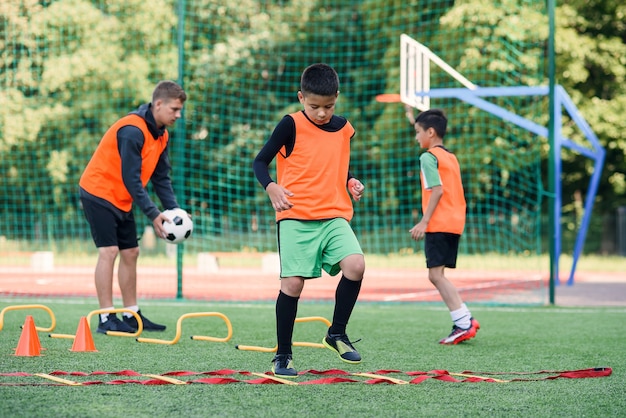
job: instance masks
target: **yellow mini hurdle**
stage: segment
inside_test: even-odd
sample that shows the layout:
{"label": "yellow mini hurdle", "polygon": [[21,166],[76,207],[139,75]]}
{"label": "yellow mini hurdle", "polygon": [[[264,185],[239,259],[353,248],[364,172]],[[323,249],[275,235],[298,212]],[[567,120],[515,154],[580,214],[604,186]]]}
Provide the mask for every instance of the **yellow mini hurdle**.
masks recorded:
{"label": "yellow mini hurdle", "polygon": [[51,323],[50,327],[45,328],[36,326],[36,330],[40,332],[49,332],[53,330],[56,326],[56,319],[54,314],[50,308],[44,305],[38,304],[30,304],[26,305],[11,305],[4,308],[0,312],[0,331],[2,330],[4,323],[4,316],[6,312],[15,310],[36,309],[41,309],[47,312],[51,319]]}
{"label": "yellow mini hurdle", "polygon": [[171,345],[176,344],[180,339],[182,335],[182,321],[187,318],[206,317],[212,316],[221,318],[225,322],[227,329],[227,337],[197,336],[191,336],[190,339],[196,340],[218,342],[226,342],[230,340],[232,336],[232,326],[228,317],[221,313],[217,312],[198,312],[194,313],[190,313],[184,314],[178,319],[176,327],[176,334],[173,340],[168,340],[138,337],[136,341],[144,343],[149,343]]}
{"label": "yellow mini hurdle", "polygon": [[[271,348],[267,347],[254,346],[240,345],[236,345],[235,348],[239,350],[250,351],[256,351],[272,353],[277,351],[278,347],[277,345]],[[313,322],[317,321],[322,322],[328,327],[332,326],[329,320],[323,317],[317,316],[313,316],[311,317],[306,317],[296,318],[295,323]],[[323,344],[319,343],[307,342],[293,342],[291,345],[300,347],[325,348]]]}

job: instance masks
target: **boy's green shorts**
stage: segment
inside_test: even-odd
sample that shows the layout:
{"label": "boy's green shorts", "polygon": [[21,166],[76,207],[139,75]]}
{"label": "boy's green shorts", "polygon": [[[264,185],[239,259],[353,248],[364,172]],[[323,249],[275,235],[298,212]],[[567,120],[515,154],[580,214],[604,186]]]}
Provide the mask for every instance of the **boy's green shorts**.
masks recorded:
{"label": "boy's green shorts", "polygon": [[317,278],[322,276],[322,269],[332,276],[340,272],[339,262],[349,255],[356,254],[364,255],[361,247],[348,221],[342,218],[329,219],[331,220],[313,221],[283,220],[278,223],[278,244],[281,268],[280,277],[288,277],[297,276],[305,278]]}

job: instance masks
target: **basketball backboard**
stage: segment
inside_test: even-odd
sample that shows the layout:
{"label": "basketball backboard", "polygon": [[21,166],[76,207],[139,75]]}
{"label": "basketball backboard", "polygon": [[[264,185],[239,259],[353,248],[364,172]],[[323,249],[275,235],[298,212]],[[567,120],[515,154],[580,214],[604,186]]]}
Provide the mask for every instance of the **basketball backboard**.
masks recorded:
{"label": "basketball backboard", "polygon": [[400,53],[401,79],[400,100],[404,103],[423,111],[430,108],[430,96],[427,94],[430,90],[430,72],[431,64],[436,65],[468,89],[474,90],[478,87],[472,83],[434,53],[430,49],[406,34],[401,34],[401,55]]}

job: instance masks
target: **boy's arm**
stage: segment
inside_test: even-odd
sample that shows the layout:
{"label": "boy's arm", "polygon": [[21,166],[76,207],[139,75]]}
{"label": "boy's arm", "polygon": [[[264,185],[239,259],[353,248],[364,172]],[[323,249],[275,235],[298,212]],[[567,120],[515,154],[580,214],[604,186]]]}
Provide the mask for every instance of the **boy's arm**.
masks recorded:
{"label": "boy's arm", "polygon": [[431,194],[428,205],[420,222],[425,224],[427,226],[434,213],[437,206],[443,194],[443,187],[440,185],[434,186],[431,190]]}
{"label": "boy's arm", "polygon": [[413,240],[420,240],[424,238],[428,224],[443,194],[443,187],[439,185],[435,186],[431,189],[431,194],[429,202],[427,207],[421,220],[412,228],[409,231]]}
{"label": "boy's arm", "polygon": [[253,163],[253,169],[257,179],[267,192],[273,207],[277,212],[290,209],[293,205],[288,198],[294,194],[276,183],[269,174],[269,165],[282,148],[285,147],[287,157],[293,149],[295,142],[295,124],[293,120],[290,116],[285,116],[279,123],[270,137],[268,141],[257,155]]}
{"label": "boy's arm", "polygon": [[411,237],[415,240],[420,240],[424,238],[428,224],[434,213],[443,194],[443,188],[437,167],[437,159],[433,154],[426,152],[420,156],[421,171],[420,175],[423,176],[423,188],[422,193],[431,193],[427,207],[423,208],[423,215],[420,221],[414,227],[409,230]]}
{"label": "boy's arm", "polygon": [[269,139],[257,155],[253,163],[253,168],[256,178],[265,190],[268,185],[274,181],[271,177],[269,171],[269,166],[282,147],[286,147],[288,155],[293,148],[295,141],[295,124],[293,120],[290,116],[285,116],[276,127]]}

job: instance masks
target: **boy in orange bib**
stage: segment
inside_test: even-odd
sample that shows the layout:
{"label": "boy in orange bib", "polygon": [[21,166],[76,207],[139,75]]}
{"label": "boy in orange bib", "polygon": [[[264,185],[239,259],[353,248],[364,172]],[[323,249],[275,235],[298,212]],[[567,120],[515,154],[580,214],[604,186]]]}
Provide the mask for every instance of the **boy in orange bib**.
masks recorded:
{"label": "boy in orange bib", "polygon": [[[347,119],[333,114],[339,91],[339,79],[334,69],[326,64],[313,64],[305,69],[301,77],[301,87],[298,98],[304,110],[284,116],[255,159],[253,168],[257,179],[267,192],[276,214],[281,283],[276,305],[276,314],[278,349],[273,361],[272,372],[279,377],[297,377],[297,372],[292,363],[292,337],[299,299],[306,280],[320,277],[322,269],[332,276],[343,272],[335,293],[335,307],[332,324],[322,342],[345,362],[360,363],[361,357],[346,334],[346,327],[359,294],[365,268],[364,256],[359,243],[349,223],[353,215],[351,197],[358,202],[364,190],[363,184],[349,173],[350,143],[355,131]],[[276,158],[277,182],[270,176],[268,166]]]}
{"label": "boy in orange bib", "polygon": [[425,239],[425,252],[429,278],[438,291],[449,310],[453,323],[452,331],[448,336],[440,340],[440,344],[457,344],[475,337],[480,325],[472,316],[469,310],[461,298],[456,288],[444,275],[444,268],[456,268],[459,241],[465,225],[466,205],[459,163],[455,155],[444,147],[443,142],[447,126],[447,119],[443,111],[438,109],[430,109],[419,114],[414,123],[416,139],[421,147],[428,150],[420,156],[420,174],[422,189],[422,204],[423,218],[409,232],[414,240]]}

